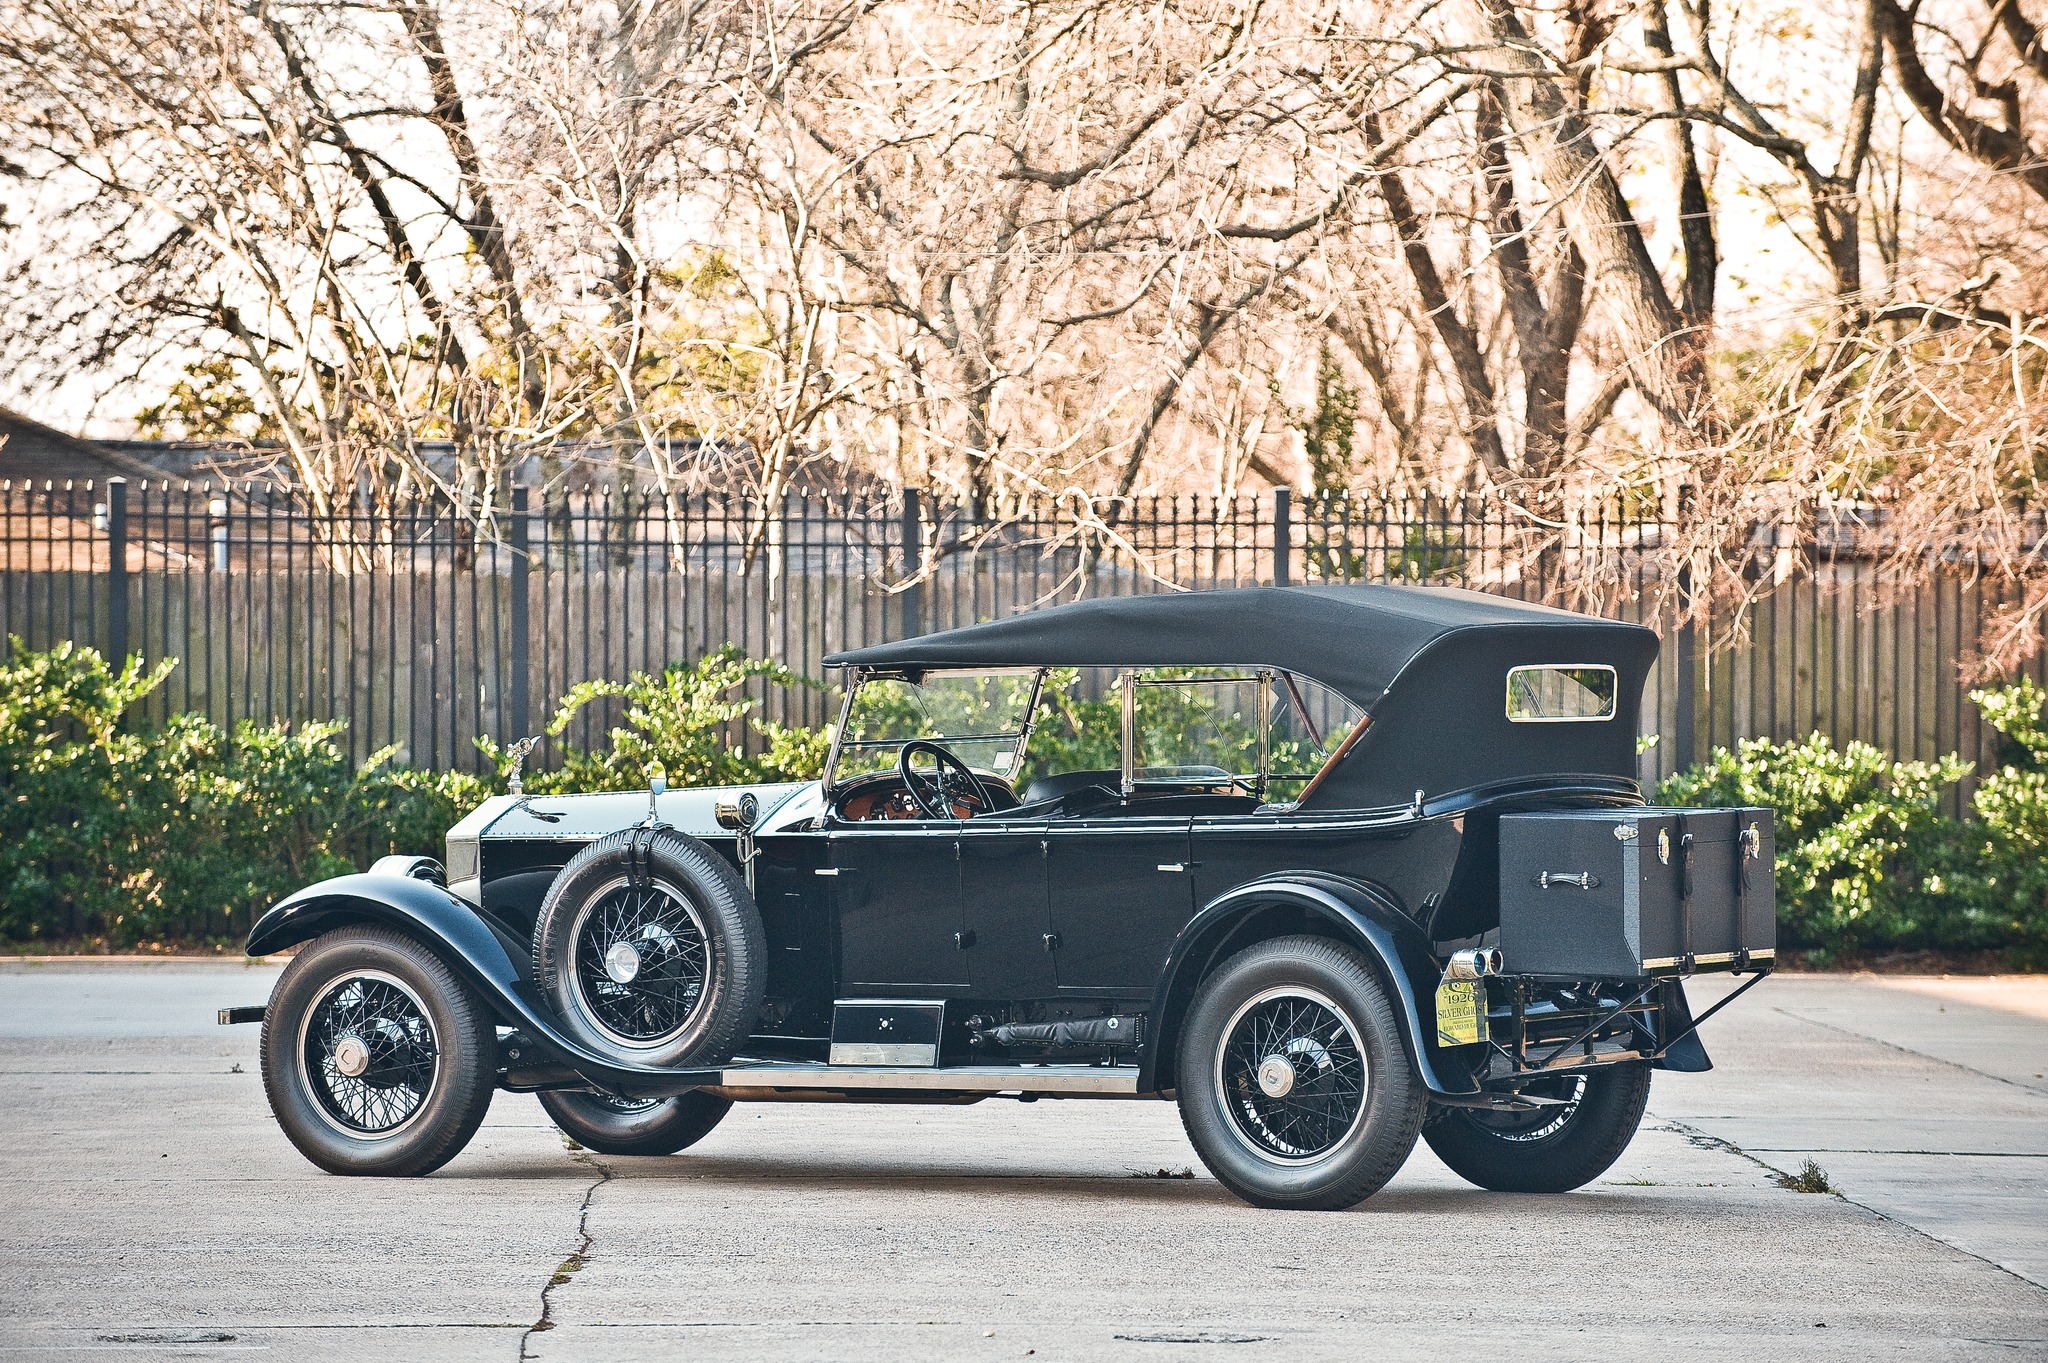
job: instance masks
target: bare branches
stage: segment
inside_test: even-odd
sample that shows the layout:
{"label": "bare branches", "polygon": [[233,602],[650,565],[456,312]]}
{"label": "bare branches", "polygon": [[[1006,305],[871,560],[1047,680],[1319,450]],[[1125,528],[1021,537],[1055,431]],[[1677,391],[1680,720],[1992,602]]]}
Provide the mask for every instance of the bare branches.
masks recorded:
{"label": "bare branches", "polygon": [[[1979,45],[1976,58],[1964,63],[1964,73],[1973,87],[1968,95],[1945,91],[1929,72],[1918,49],[1916,26],[1917,4],[1911,12],[1891,0],[1872,0],[1877,23],[1892,57],[1901,87],[1923,119],[1947,142],[1988,166],[2011,175],[2039,197],[2048,200],[2048,151],[2032,147],[2020,122],[2017,91],[2001,92],[2005,118],[2002,125],[1970,114],[1967,107],[1972,98],[1984,98],[1995,92],[1976,76],[1985,46]],[[2011,35],[2027,65],[2037,71],[2048,63],[2032,25],[2019,16],[2014,0],[2002,0],[1999,9],[2005,31]]]}

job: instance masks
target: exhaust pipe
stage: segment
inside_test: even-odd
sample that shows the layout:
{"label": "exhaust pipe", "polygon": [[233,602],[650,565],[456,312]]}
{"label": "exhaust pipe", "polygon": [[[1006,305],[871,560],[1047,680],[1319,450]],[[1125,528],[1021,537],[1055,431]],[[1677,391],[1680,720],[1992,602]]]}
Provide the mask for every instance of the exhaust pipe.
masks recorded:
{"label": "exhaust pipe", "polygon": [[1481,948],[1460,951],[1452,954],[1447,961],[1444,978],[1448,980],[1476,980],[1501,974],[1504,966],[1504,957],[1498,948]]}

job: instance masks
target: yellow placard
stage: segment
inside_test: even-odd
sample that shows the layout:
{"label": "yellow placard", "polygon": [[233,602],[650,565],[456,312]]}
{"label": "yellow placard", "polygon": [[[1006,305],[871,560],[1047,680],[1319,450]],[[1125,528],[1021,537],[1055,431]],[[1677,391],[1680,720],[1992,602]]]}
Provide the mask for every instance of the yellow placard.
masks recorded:
{"label": "yellow placard", "polygon": [[1483,983],[1476,981],[1458,981],[1446,980],[1439,984],[1435,999],[1438,1044],[1443,1046],[1464,1045],[1485,1041],[1489,1036],[1486,1013],[1486,996]]}

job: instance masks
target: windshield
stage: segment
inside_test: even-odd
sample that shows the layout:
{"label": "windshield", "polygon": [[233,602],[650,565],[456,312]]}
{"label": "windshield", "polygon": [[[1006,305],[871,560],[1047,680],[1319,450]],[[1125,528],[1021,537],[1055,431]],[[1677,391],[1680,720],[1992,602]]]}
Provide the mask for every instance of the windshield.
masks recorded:
{"label": "windshield", "polygon": [[916,738],[940,742],[973,769],[1009,780],[1016,776],[1017,753],[1038,671],[993,674],[932,673],[919,683],[882,677],[865,681],[854,696],[841,739],[839,759],[831,777],[836,781],[895,767],[901,745]]}

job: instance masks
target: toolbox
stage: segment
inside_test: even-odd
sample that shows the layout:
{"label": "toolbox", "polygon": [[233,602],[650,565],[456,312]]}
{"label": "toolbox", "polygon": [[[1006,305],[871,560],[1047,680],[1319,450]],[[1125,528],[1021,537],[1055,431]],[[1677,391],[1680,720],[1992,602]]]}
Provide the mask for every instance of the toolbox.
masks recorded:
{"label": "toolbox", "polygon": [[1576,978],[1634,978],[1768,967],[1775,957],[1774,833],[1771,810],[1759,808],[1684,809],[1636,808],[1503,815],[1500,821],[1500,945],[1507,974]]}

